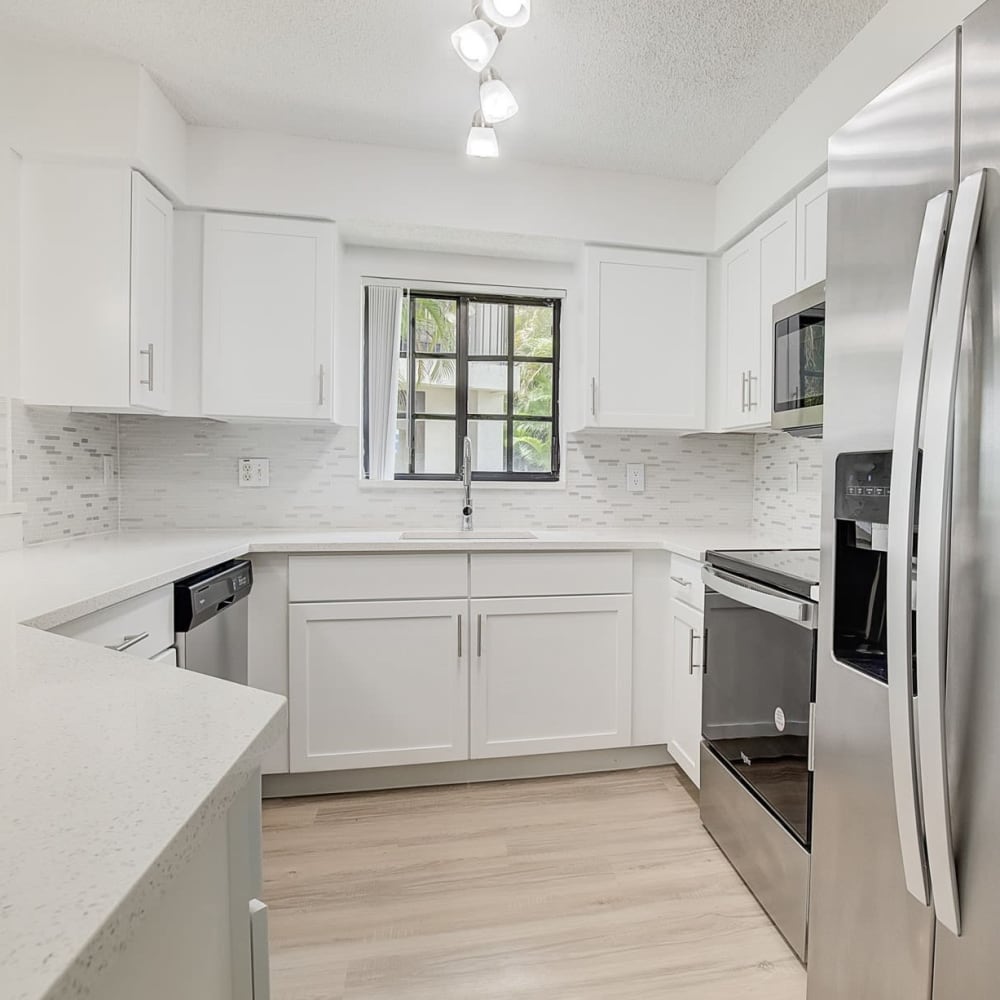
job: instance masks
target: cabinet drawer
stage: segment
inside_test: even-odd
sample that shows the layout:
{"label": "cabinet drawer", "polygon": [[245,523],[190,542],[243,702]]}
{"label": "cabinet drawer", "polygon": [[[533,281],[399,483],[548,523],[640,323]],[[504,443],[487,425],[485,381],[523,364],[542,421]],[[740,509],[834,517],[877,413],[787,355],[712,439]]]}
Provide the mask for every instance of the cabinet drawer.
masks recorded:
{"label": "cabinet drawer", "polygon": [[173,585],[167,585],[69,622],[52,630],[59,634],[93,644],[111,647],[119,645],[133,637],[148,633],[147,637],[131,645],[125,652],[141,658],[152,658],[174,644],[174,612]]}
{"label": "cabinet drawer", "polygon": [[689,558],[677,555],[671,555],[669,588],[671,597],[699,610],[704,610],[704,586],[701,575],[702,564]]}
{"label": "cabinet drawer", "polygon": [[289,558],[289,602],[303,602],[416,599],[466,597],[468,588],[467,555],[463,553],[431,553],[412,555],[359,555],[293,556]]}
{"label": "cabinet drawer", "polygon": [[516,597],[606,594],[632,594],[632,554],[628,552],[513,552],[476,554],[471,555],[471,597]]}

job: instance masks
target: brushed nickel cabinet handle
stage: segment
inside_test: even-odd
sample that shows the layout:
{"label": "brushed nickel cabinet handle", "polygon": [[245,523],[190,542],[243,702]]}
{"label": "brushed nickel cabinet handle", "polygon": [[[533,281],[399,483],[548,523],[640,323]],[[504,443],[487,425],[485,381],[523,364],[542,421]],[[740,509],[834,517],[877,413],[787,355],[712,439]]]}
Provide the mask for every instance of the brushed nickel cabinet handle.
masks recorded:
{"label": "brushed nickel cabinet handle", "polygon": [[320,363],[319,370],[319,391],[318,406],[323,407],[325,400],[325,366]]}
{"label": "brushed nickel cabinet handle", "polygon": [[596,417],[597,409],[597,381],[596,377],[592,377],[591,382],[591,415]]}
{"label": "brushed nickel cabinet handle", "polygon": [[147,357],[148,361],[148,378],[140,380],[139,385],[145,385],[150,392],[154,392],[154,343],[148,343],[146,350],[139,350],[139,355]]}
{"label": "brushed nickel cabinet handle", "polygon": [[482,658],[482,640],[483,630],[482,623],[483,617],[481,613],[477,617],[477,657]]}
{"label": "brushed nickel cabinet handle", "polygon": [[150,637],[150,632],[142,632],[137,634],[129,635],[124,636],[122,642],[108,645],[104,648],[118,652],[124,652]]}
{"label": "brushed nickel cabinet handle", "polygon": [[457,618],[458,627],[457,630],[457,644],[458,658],[461,659],[463,655],[463,650],[462,629],[463,619],[462,614],[459,614]]}
{"label": "brushed nickel cabinet handle", "polygon": [[672,581],[683,587],[691,587],[691,581],[687,579],[677,576],[672,575],[668,578]]}
{"label": "brushed nickel cabinet handle", "polygon": [[696,666],[702,666],[699,664],[695,664],[695,641],[701,641],[702,637],[694,632],[692,628],[689,637],[689,675],[693,675]]}
{"label": "brushed nickel cabinet handle", "polygon": [[759,399],[755,402],[753,398],[753,384],[755,381],[759,381],[759,377],[752,374],[752,371],[748,371],[747,406],[748,410],[751,410],[759,405]]}

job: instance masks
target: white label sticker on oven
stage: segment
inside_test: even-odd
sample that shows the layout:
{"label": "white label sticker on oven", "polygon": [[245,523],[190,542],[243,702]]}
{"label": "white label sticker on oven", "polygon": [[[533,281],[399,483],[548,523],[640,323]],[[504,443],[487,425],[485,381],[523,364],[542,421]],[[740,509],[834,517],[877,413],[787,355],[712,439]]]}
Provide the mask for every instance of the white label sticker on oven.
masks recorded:
{"label": "white label sticker on oven", "polygon": [[780,706],[775,709],[774,716],[774,722],[776,727],[779,732],[783,732],[786,724],[785,714]]}

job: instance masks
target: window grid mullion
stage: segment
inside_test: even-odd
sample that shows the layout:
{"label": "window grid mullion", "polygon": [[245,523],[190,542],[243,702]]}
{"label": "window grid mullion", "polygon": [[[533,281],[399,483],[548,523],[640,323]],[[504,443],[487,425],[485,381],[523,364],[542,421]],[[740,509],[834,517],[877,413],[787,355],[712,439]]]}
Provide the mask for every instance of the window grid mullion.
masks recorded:
{"label": "window grid mullion", "polygon": [[514,378],[514,303],[508,303],[507,308],[507,417],[505,451],[505,471],[509,474],[513,472],[513,444]]}

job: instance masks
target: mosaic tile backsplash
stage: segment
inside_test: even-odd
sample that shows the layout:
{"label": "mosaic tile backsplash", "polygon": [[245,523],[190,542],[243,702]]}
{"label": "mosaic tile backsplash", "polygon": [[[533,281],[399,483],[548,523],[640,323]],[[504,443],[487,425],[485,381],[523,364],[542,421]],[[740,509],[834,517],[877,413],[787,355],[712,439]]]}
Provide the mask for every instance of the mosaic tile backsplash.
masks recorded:
{"label": "mosaic tile backsplash", "polygon": [[[818,439],[797,438],[787,434],[762,434],[755,437],[753,489],[753,527],[765,530],[786,530],[815,533],[818,546],[820,525],[822,465],[822,441]],[[793,462],[797,470],[797,490],[790,487],[790,466]]]}
{"label": "mosaic tile backsplash", "polygon": [[[363,487],[357,480],[357,434],[353,429],[232,424],[158,417],[93,415],[24,406],[20,401],[0,399],[0,498],[25,504],[25,542],[31,543],[123,528],[283,527],[288,528],[453,528],[458,518],[458,487],[426,488]],[[588,432],[570,436],[565,457],[567,486],[545,490],[479,489],[476,496],[476,523],[486,527],[590,528],[752,526],[768,531],[819,531],[821,442],[781,435],[677,437],[653,433]],[[271,486],[265,490],[236,487],[236,460],[242,456],[270,458]],[[642,462],[646,467],[646,491],[640,495],[625,492],[625,463]],[[103,456],[111,456],[113,476],[104,482]],[[798,490],[790,489],[789,466],[797,465]],[[7,423],[13,447],[8,468]]]}
{"label": "mosaic tile backsplash", "polygon": [[[12,500],[26,507],[23,518],[25,544],[114,530],[118,527],[119,506],[117,416],[83,414],[47,408],[30,408],[15,400],[8,403],[13,448],[11,462]],[[108,483],[104,481],[104,456],[112,458],[112,474]]]}
{"label": "mosaic tile backsplash", "polygon": [[[122,528],[175,527],[369,528],[400,529],[416,526],[451,529],[459,524],[460,486],[405,488],[361,485],[358,481],[358,436],[355,429],[233,424],[124,415],[120,421],[121,461],[123,484],[121,519]],[[513,488],[477,490],[476,523],[483,527],[592,528],[723,526],[746,526],[752,517],[753,438],[734,435],[679,438],[661,434],[591,432],[570,436],[564,458],[568,478],[565,488],[522,490]],[[238,457],[268,457],[271,487],[264,489],[239,489],[235,481]],[[642,462],[646,467],[646,491],[640,495],[625,492],[625,463]]]}

